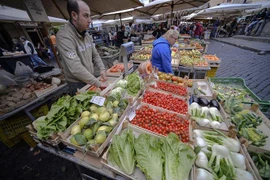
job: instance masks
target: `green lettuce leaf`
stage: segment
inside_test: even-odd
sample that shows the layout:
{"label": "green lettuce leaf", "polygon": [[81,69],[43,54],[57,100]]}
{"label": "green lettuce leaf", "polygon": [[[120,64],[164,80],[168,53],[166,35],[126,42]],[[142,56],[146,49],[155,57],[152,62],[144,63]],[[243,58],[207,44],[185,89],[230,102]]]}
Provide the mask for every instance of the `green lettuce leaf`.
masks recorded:
{"label": "green lettuce leaf", "polygon": [[112,143],[109,151],[108,158],[109,162],[118,167],[125,173],[129,175],[133,173],[135,168],[135,159],[134,140],[135,138],[131,130],[127,129],[120,134],[122,135],[114,135]]}
{"label": "green lettuce leaf", "polygon": [[148,134],[140,134],[140,135],[135,141],[134,147],[135,147],[137,165],[145,175],[148,180],[162,180],[163,176],[163,154],[161,150],[161,145],[162,147],[161,141],[155,137],[152,136]]}

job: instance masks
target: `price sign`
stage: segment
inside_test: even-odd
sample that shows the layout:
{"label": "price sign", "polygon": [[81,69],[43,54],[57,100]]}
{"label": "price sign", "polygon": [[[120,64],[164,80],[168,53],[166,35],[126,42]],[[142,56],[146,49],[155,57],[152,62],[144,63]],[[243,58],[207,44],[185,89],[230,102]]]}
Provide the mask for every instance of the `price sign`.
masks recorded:
{"label": "price sign", "polygon": [[91,100],[89,101],[92,103],[96,104],[100,106],[103,106],[105,101],[105,98],[100,96],[93,96]]}
{"label": "price sign", "polygon": [[128,115],[129,121],[132,121],[136,115],[136,113],[134,109],[131,109]]}

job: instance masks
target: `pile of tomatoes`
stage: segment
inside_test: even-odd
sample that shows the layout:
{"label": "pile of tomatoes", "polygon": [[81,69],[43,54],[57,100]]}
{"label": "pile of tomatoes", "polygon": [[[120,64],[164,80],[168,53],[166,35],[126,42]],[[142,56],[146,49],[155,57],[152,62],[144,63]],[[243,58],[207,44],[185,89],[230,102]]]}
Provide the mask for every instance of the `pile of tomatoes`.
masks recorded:
{"label": "pile of tomatoes", "polygon": [[187,94],[187,88],[184,87],[176,84],[164,82],[158,81],[157,83],[157,87],[155,87],[152,85],[151,87],[158,89],[160,89],[166,91],[182,96],[186,96]]}
{"label": "pile of tomatoes", "polygon": [[188,110],[188,106],[187,102],[179,98],[176,98],[169,94],[165,94],[157,92],[146,91],[143,98],[143,102],[151,104],[155,106],[161,107],[168,110],[176,112],[182,114],[186,115]]}
{"label": "pile of tomatoes", "polygon": [[152,109],[147,106],[143,106],[136,110],[136,115],[132,121],[130,122],[133,124],[151,131],[165,136],[172,132],[178,135],[182,142],[189,142],[189,121],[185,119],[184,119],[178,115],[172,113],[164,112]]}

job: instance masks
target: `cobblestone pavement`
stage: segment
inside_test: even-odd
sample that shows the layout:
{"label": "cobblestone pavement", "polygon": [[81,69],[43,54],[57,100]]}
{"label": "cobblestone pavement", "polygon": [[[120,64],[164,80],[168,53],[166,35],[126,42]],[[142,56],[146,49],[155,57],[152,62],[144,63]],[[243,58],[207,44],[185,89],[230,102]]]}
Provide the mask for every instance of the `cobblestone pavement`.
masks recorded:
{"label": "cobblestone pavement", "polygon": [[220,66],[217,71],[216,77],[240,77],[244,79],[248,87],[259,97],[263,100],[267,100],[270,101],[270,54],[263,55],[259,55],[258,53],[252,51],[246,50],[227,44],[212,40],[209,46],[207,53],[211,54],[215,54],[221,58],[221,62]]}

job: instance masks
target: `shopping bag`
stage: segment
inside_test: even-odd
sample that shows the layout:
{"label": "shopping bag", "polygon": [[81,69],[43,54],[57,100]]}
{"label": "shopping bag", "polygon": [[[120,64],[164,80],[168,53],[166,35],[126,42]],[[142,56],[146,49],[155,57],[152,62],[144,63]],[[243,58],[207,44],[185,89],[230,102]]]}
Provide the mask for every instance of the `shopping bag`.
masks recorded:
{"label": "shopping bag", "polygon": [[0,69],[0,84],[7,85],[5,86],[13,85],[17,85],[17,84],[14,80],[15,76],[12,74],[8,72],[3,69]]}
{"label": "shopping bag", "polygon": [[16,62],[16,67],[14,72],[15,76],[30,76],[34,73],[32,69],[30,67],[19,61]]}

